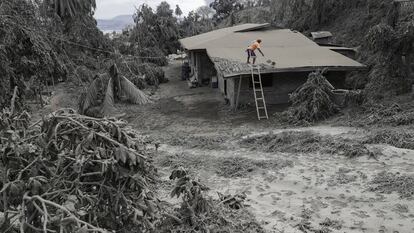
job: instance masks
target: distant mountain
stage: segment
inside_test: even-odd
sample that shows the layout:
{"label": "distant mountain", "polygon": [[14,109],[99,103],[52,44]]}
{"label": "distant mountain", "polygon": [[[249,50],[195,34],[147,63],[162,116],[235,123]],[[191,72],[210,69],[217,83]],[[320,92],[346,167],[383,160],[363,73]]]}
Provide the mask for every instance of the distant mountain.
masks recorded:
{"label": "distant mountain", "polygon": [[110,19],[97,19],[98,27],[101,31],[106,32],[110,32],[115,31],[119,32],[126,27],[130,25],[134,24],[133,16],[131,15],[120,15]]}

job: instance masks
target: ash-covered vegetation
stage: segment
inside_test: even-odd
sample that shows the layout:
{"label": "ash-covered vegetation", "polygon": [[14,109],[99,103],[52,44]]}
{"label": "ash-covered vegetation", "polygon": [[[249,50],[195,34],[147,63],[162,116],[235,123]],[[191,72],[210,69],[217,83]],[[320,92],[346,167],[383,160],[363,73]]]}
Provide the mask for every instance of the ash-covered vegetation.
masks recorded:
{"label": "ash-covered vegetation", "polygon": [[[328,30],[334,33],[334,42],[344,46],[360,46],[357,59],[368,66],[367,71],[347,76],[347,87],[361,90],[355,112],[347,115],[333,102],[332,89],[320,70],[310,74],[308,81],[291,95],[292,106],[285,112],[287,124],[310,124],[328,119],[341,112],[349,125],[369,127],[409,127],[414,121],[412,100],[401,102],[398,96],[411,92],[414,35],[413,12],[402,15],[392,0],[339,0],[333,1],[305,0],[217,0],[184,16],[180,8],[164,2],[154,9],[144,4],[136,9],[133,27],[112,38],[98,30],[93,16],[96,5],[95,0],[46,0],[40,1],[18,0],[0,0],[0,149],[2,156],[0,163],[0,232],[248,232],[264,232],[263,228],[244,207],[244,195],[224,195],[214,199],[207,195],[208,188],[182,168],[208,166],[219,176],[227,178],[244,178],[263,170],[279,170],[293,166],[290,160],[262,160],[234,157],[216,159],[183,155],[159,159],[156,152],[146,145],[160,143],[144,141],[140,133],[128,127],[126,122],[111,117],[117,114],[117,104],[145,105],[154,102],[150,95],[162,84],[168,82],[162,66],[168,65],[167,55],[177,52],[180,47],[178,39],[241,23],[270,23],[274,26],[294,29],[306,34],[312,31]],[[405,132],[398,128],[390,131],[386,129],[370,132],[366,138],[359,140],[319,135],[308,132],[290,132],[246,138],[240,142],[242,146],[268,152],[341,154],[349,158],[371,155],[365,144],[383,144],[414,150],[413,131]],[[31,109],[44,105],[51,94],[50,88],[60,84],[77,87],[76,93],[78,109],[62,109],[35,119],[31,117]],[[413,176],[381,172],[372,181],[370,190],[381,193],[394,191],[404,198],[412,197]],[[195,149],[226,149],[227,137],[198,137],[184,136],[170,139],[165,143]],[[167,205],[159,200],[157,190],[161,183],[156,163],[176,169],[171,176],[171,184],[176,183],[170,196],[180,198],[180,207]],[[311,230],[304,222],[299,229]],[[327,225],[337,225],[328,221]]]}

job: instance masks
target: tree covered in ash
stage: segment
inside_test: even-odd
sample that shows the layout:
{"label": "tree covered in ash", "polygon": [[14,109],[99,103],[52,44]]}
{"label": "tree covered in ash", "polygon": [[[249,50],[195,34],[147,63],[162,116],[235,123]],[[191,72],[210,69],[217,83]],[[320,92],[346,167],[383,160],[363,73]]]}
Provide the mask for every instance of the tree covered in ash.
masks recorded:
{"label": "tree covered in ash", "polygon": [[[2,92],[0,96],[0,104],[2,108],[9,104],[11,94],[17,85],[19,100],[16,105],[26,97],[36,97],[41,93],[45,86],[68,78],[75,68],[77,62],[88,63],[74,59],[86,54],[95,57],[101,53],[94,50],[84,49],[90,47],[97,49],[110,49],[110,43],[96,27],[96,22],[92,16],[95,5],[94,1],[73,1],[75,4],[66,4],[66,1],[55,1],[49,0],[40,2],[19,0],[13,1],[0,0],[0,30],[5,33],[0,33],[0,69],[4,75],[0,82],[0,88]],[[78,47],[80,43],[85,47]]]}
{"label": "tree covered in ash", "polygon": [[163,2],[156,8],[155,12],[152,8],[145,4],[140,6],[134,16],[135,26],[130,37],[130,41],[136,44],[138,49],[137,54],[142,55],[151,55],[155,56],[163,54],[175,53],[179,47],[178,40],[180,36],[178,27],[177,18],[174,17],[174,12],[167,2]]}

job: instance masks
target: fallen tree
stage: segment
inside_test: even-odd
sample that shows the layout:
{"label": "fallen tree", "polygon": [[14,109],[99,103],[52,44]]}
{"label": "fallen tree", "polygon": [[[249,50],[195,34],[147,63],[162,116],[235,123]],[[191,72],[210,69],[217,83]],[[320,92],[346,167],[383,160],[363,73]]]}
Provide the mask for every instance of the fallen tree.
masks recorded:
{"label": "fallen tree", "polygon": [[135,104],[143,105],[151,102],[148,96],[125,77],[120,75],[117,67],[114,63],[110,69],[109,75],[96,76],[94,80],[84,92],[79,100],[79,113],[99,117],[111,115],[114,111],[115,107],[115,100],[119,101],[123,100]]}
{"label": "fallen tree", "polygon": [[30,125],[30,116],[26,112],[16,113],[4,109],[0,116],[0,150],[3,154],[1,165],[0,208],[4,218],[0,227],[0,232],[56,232],[71,233],[98,232],[102,233],[117,232],[217,232],[265,232],[250,213],[244,209],[244,201],[246,197],[242,194],[224,196],[219,194],[220,200],[214,200],[206,195],[207,187],[193,178],[184,169],[176,169],[169,178],[177,181],[171,193],[172,197],[182,198],[182,206],[176,210],[158,200],[153,190],[156,185],[156,171],[152,163],[152,154],[142,145],[148,143],[134,131],[126,128],[126,123],[115,119],[99,119],[78,115],[71,109],[62,109],[47,116],[43,119]]}
{"label": "fallen tree", "polygon": [[323,75],[321,71],[317,71],[309,74],[307,82],[300,87],[290,95],[290,101],[293,105],[283,114],[288,122],[296,124],[305,123],[310,123],[326,119],[339,111],[333,100],[333,95],[332,90],[334,89],[332,86]]}
{"label": "fallen tree", "polygon": [[1,210],[4,214],[4,221],[0,228],[2,232],[17,228],[22,232],[108,232],[128,228],[139,231],[153,229],[157,204],[149,185],[154,179],[155,171],[148,153],[144,150],[139,138],[135,132],[124,128],[125,123],[117,120],[99,119],[81,116],[69,109],[56,112],[29,126],[29,117],[27,113],[14,114],[5,109],[0,115],[0,150],[3,154],[1,162],[1,197],[0,202]]}

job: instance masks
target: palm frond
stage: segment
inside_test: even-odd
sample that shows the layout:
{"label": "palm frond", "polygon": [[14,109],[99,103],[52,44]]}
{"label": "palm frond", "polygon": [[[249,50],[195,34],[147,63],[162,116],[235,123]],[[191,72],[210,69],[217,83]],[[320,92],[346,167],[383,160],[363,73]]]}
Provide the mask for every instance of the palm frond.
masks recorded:
{"label": "palm frond", "polygon": [[84,103],[80,105],[79,113],[84,114],[85,111],[91,107],[97,105],[98,99],[99,88],[99,84],[100,78],[98,77],[96,77],[87,89],[84,98],[84,99],[79,100]]}
{"label": "palm frond", "polygon": [[142,91],[135,86],[131,81],[126,78],[127,77],[122,76],[121,81],[121,86],[123,94],[125,94],[130,102],[135,104],[142,105],[147,104],[152,102],[148,96]]}
{"label": "palm frond", "polygon": [[111,78],[108,83],[106,92],[102,108],[102,113],[104,116],[108,116],[115,110],[114,103],[115,105],[114,97],[114,93],[113,82],[112,78]]}
{"label": "palm frond", "polygon": [[96,0],[55,0],[51,2],[53,2],[56,14],[60,16],[61,18],[66,17],[73,17],[78,14],[93,14],[93,12],[96,8]]}

